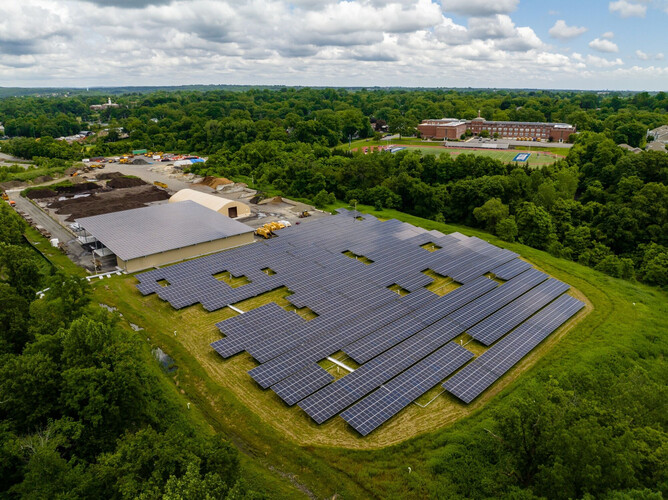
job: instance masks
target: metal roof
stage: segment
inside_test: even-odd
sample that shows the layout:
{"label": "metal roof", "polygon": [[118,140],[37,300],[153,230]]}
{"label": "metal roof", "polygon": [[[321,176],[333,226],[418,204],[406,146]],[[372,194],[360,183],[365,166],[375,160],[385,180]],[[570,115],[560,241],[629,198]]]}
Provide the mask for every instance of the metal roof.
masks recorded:
{"label": "metal roof", "polygon": [[250,227],[191,201],[164,204],[76,219],[79,224],[123,260],[128,260],[246,233],[254,231]]}

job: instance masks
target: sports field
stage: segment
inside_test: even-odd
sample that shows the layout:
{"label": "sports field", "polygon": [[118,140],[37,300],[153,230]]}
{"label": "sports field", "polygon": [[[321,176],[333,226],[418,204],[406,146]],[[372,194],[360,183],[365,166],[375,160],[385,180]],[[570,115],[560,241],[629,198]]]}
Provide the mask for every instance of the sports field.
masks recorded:
{"label": "sports field", "polygon": [[440,146],[421,146],[403,145],[407,151],[412,151],[417,150],[423,154],[436,154],[449,153],[452,157],[456,157],[462,154],[472,154],[482,156],[486,156],[497,159],[503,162],[508,163],[513,162],[514,159],[522,154],[529,154],[528,158],[524,161],[517,161],[518,164],[528,164],[533,167],[538,167],[552,164],[563,157],[550,152],[534,151],[526,151],[514,149],[512,150],[496,150],[482,149],[460,148],[447,148]]}

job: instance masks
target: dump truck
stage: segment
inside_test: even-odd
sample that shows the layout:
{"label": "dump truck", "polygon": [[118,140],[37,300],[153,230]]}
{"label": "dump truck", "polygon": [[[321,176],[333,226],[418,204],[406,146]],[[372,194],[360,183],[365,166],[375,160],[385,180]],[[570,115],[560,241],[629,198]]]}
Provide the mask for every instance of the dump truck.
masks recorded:
{"label": "dump truck", "polygon": [[16,204],[16,202],[12,200],[9,200],[8,202],[10,206],[14,207]]}
{"label": "dump truck", "polygon": [[127,158],[121,158],[119,161],[119,163],[124,164],[129,164],[130,162],[131,161]]}
{"label": "dump truck", "polygon": [[168,189],[168,185],[162,182],[156,181],[154,181],[154,185],[164,189]]}

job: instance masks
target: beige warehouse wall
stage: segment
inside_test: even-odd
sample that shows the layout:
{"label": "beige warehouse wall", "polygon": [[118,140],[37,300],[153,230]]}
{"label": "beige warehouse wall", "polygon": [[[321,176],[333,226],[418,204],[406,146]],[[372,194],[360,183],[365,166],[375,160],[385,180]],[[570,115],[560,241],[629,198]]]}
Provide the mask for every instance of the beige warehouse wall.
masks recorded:
{"label": "beige warehouse wall", "polygon": [[251,243],[255,240],[252,232],[190,246],[126,261],[117,257],[117,265],[128,273],[132,273],[157,266],[161,266],[200,256]]}

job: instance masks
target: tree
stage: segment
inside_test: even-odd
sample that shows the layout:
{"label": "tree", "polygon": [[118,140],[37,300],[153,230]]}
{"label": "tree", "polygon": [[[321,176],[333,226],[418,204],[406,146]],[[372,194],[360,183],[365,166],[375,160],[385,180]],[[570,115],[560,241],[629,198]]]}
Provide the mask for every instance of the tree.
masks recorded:
{"label": "tree", "polygon": [[499,198],[492,198],[487,201],[481,207],[477,207],[473,212],[474,217],[480,222],[483,223],[488,231],[494,232],[497,225],[500,221],[507,218],[509,214],[509,210],[508,206],[503,204]]}
{"label": "tree", "polygon": [[551,241],[554,237],[554,231],[552,221],[550,215],[545,209],[530,202],[523,202],[520,206],[516,214],[517,225],[519,233],[519,238],[522,243],[541,249],[546,249]]}
{"label": "tree", "polygon": [[515,241],[519,231],[514,216],[510,216],[498,222],[495,228],[496,234],[502,239],[509,242],[513,242]]}
{"label": "tree", "polygon": [[23,242],[23,235],[26,225],[24,221],[11,209],[7,203],[2,202],[0,205],[0,244],[19,245]]}
{"label": "tree", "polygon": [[20,295],[28,300],[32,300],[39,289],[42,281],[42,276],[35,253],[31,248],[15,245],[0,244],[0,269],[4,270],[7,277],[7,281],[16,291]]}
{"label": "tree", "polygon": [[0,283],[0,355],[7,352],[11,352],[16,354],[20,353],[25,345],[31,338],[28,332],[28,324],[29,320],[28,311],[29,305],[27,300],[23,297],[16,293],[12,287],[5,283]]}

